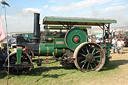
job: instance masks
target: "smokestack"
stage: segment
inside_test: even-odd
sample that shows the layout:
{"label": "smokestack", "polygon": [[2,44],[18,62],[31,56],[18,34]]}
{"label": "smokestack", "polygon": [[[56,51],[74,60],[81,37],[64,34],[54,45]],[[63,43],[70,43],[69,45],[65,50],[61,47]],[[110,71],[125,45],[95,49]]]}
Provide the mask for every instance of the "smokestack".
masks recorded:
{"label": "smokestack", "polygon": [[40,14],[38,13],[34,13],[34,41],[35,43],[39,43],[40,41],[40,23],[39,25]]}

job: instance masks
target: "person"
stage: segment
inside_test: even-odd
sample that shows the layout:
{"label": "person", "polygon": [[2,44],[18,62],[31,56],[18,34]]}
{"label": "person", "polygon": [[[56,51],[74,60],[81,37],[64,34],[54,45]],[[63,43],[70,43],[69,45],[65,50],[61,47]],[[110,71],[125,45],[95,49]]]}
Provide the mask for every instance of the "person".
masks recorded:
{"label": "person", "polygon": [[16,40],[18,40],[16,42],[18,43],[27,42],[27,40],[25,40],[23,36],[21,35],[23,34],[20,34],[18,35]]}
{"label": "person", "polygon": [[112,41],[112,45],[113,53],[115,53],[116,45],[116,38],[113,38]]}
{"label": "person", "polygon": [[103,43],[103,38],[101,38],[101,43]]}
{"label": "person", "polygon": [[109,31],[107,30],[105,30],[105,37],[103,38],[108,39],[109,39]]}
{"label": "person", "polygon": [[88,38],[88,42],[91,42],[91,38],[89,36]]}
{"label": "person", "polygon": [[117,44],[117,52],[120,53],[121,52],[122,42],[121,44],[121,39],[118,39]]}
{"label": "person", "polygon": [[100,42],[101,42],[99,37],[96,38],[96,43],[100,44]]}
{"label": "person", "polygon": [[45,41],[45,36],[43,32],[41,34],[41,41]]}
{"label": "person", "polygon": [[8,43],[16,43],[16,37],[15,39],[12,35],[8,40]]}
{"label": "person", "polygon": [[87,36],[88,34],[87,29],[83,29],[86,34]]}
{"label": "person", "polygon": [[57,35],[57,31],[54,31],[53,35],[56,36]]}
{"label": "person", "polygon": [[123,49],[124,43],[123,39],[121,39],[121,45],[122,43],[121,50],[123,54]]}

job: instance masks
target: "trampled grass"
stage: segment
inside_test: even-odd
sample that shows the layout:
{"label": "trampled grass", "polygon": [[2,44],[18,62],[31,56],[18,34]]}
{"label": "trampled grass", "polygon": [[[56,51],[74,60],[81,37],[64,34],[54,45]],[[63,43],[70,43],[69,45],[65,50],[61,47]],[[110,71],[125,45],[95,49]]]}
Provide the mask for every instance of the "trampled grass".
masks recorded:
{"label": "trampled grass", "polygon": [[[74,67],[70,66],[60,66],[59,62],[55,61],[56,60],[52,60],[47,64],[46,65],[44,61],[42,65],[43,66],[38,67],[34,61],[34,67],[28,75],[20,75],[18,76],[14,75],[10,75],[9,78],[9,85],[116,85],[114,84],[118,85],[122,84],[123,85],[127,85],[128,81],[127,83],[128,77],[127,78],[128,72],[128,68],[127,70],[128,64],[128,54],[127,52],[124,54],[110,54],[114,57],[113,58],[108,65],[105,66],[101,71],[97,72],[92,72],[84,73],[78,70]],[[0,85],[6,85],[7,79],[7,75],[5,71],[4,70],[0,72]]]}

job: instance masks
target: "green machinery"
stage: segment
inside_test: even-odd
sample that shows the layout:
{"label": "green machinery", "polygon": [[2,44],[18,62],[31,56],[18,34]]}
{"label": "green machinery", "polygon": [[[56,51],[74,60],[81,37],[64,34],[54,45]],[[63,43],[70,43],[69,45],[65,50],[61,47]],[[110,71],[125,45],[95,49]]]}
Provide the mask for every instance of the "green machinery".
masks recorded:
{"label": "green machinery", "polygon": [[[34,17],[34,36],[33,40],[28,42],[24,40],[25,39],[21,36],[18,36],[17,39],[17,47],[18,45],[17,52],[15,52],[11,53],[9,57],[10,65],[10,73],[13,74],[26,74],[30,71],[33,66],[32,61],[32,56],[54,56],[56,60],[62,61],[61,62],[61,64],[64,65],[68,65],[73,64],[80,70],[84,72],[95,71],[99,71],[103,67],[105,63],[109,61],[110,53],[110,48],[111,48],[109,36],[110,28],[110,24],[113,23],[117,23],[117,21],[116,20],[102,19],[81,18],[71,17],[52,17],[54,16],[46,17],[43,20],[43,22],[45,31],[42,35],[40,32],[39,18],[39,14],[35,12]],[[88,35],[87,31],[88,27],[90,30],[91,26],[99,26],[103,31],[103,43],[98,44],[93,42],[88,42]],[[49,32],[49,30],[59,30],[59,32],[54,32],[56,33]],[[8,59],[6,59],[5,63],[5,67],[7,67],[8,63],[7,64]],[[41,65],[41,63],[42,62],[38,61],[38,65]]]}

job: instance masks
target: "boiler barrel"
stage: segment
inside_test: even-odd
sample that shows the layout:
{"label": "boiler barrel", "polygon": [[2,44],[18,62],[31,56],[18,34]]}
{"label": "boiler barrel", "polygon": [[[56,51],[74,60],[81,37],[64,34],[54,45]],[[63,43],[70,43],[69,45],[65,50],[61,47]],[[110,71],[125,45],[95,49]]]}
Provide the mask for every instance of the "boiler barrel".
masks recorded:
{"label": "boiler barrel", "polygon": [[[51,44],[44,44],[40,43],[39,48],[39,55],[42,56],[53,56],[54,55],[54,56],[58,57],[63,56],[64,52],[65,54],[65,49],[60,49],[54,48],[54,45],[50,43]],[[53,54],[53,53],[54,53],[54,54]]]}

